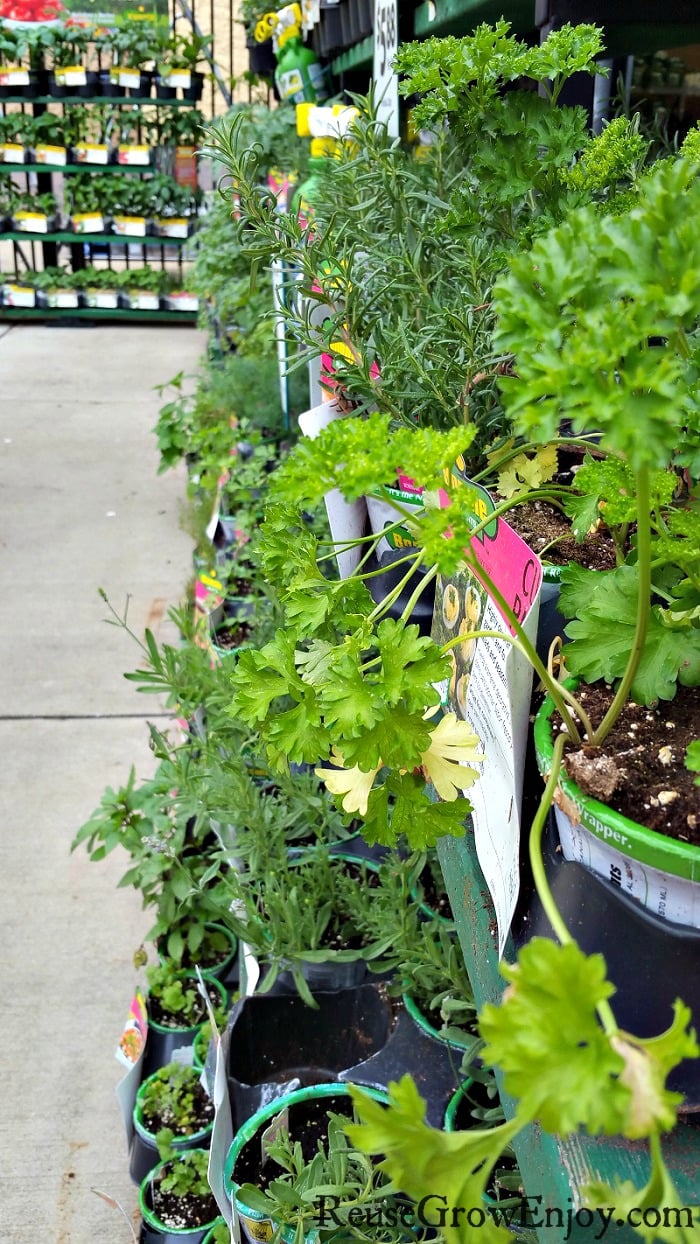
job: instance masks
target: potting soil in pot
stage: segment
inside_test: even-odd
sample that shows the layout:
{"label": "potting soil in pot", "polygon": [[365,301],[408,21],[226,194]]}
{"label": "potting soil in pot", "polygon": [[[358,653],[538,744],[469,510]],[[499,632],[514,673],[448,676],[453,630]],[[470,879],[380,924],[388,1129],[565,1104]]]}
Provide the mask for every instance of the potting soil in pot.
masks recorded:
{"label": "potting soil in pot", "polygon": [[152,1184],[151,1205],[153,1212],[166,1227],[173,1230],[182,1230],[208,1226],[218,1215],[218,1206],[212,1193],[202,1197],[192,1193],[181,1196],[159,1190],[159,1181],[155,1179]]}
{"label": "potting soil in pot", "polygon": [[[353,1107],[351,1098],[346,1094],[339,1093],[337,1097],[312,1098],[302,1102],[298,1102],[288,1107],[287,1129],[291,1140],[300,1144],[305,1162],[310,1161],[318,1150],[319,1142],[325,1147],[327,1142],[329,1113],[353,1119]],[[256,1133],[243,1147],[236,1161],[233,1175],[237,1184],[252,1183],[263,1192],[274,1179],[279,1178],[280,1170],[275,1162],[262,1160],[260,1135]]]}

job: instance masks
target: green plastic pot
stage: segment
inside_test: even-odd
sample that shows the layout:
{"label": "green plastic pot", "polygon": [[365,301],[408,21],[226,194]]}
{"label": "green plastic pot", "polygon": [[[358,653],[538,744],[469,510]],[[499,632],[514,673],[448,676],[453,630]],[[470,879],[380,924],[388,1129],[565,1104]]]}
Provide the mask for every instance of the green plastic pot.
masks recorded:
{"label": "green plastic pot", "polygon": [[[148,1075],[172,1060],[176,1050],[193,1045],[196,1035],[208,1018],[206,1014],[197,1024],[180,1028],[167,1027],[156,1022],[149,1015],[148,1024],[148,1036],[145,1057],[144,1074]],[[205,982],[218,994],[221,1006],[226,1007],[228,1001],[225,987],[216,978],[208,977]]]}
{"label": "green plastic pot", "polygon": [[[234,1177],[235,1164],[244,1147],[282,1111],[299,1103],[327,1098],[348,1097],[350,1093],[349,1085],[342,1083],[330,1083],[306,1087],[277,1098],[253,1114],[236,1133],[226,1159],[224,1171],[224,1183],[227,1195],[235,1199],[236,1208],[246,1236],[252,1244],[268,1244],[277,1229],[274,1220],[247,1206],[237,1195],[239,1186]],[[388,1100],[386,1093],[363,1085],[363,1090],[379,1102],[386,1104]],[[287,1244],[291,1244],[296,1234],[291,1226],[281,1230],[280,1237]],[[318,1232],[314,1230],[305,1236],[306,1244],[311,1244],[318,1239]]]}
{"label": "green plastic pot", "polygon": [[[604,877],[667,922],[700,928],[700,849],[644,827],[597,800],[586,795],[562,768],[559,785],[564,798],[555,805],[554,811],[564,858],[577,861],[599,876]],[[534,739],[539,772],[545,778],[551,767],[553,751],[552,716],[556,707],[548,695],[535,718]],[[566,687],[576,689],[576,680],[567,680]]]}
{"label": "green plastic pot", "polygon": [[[154,1072],[143,1081],[138,1090],[132,1114],[134,1135],[130,1149],[130,1177],[139,1184],[159,1162],[156,1134],[150,1130],[144,1119],[142,1105],[149,1084],[158,1073]],[[180,1152],[195,1148],[208,1148],[213,1128],[213,1119],[205,1127],[188,1135],[176,1136],[172,1140],[173,1148]]]}
{"label": "green plastic pot", "polygon": [[221,1217],[213,1224],[211,1229],[204,1238],[203,1244],[216,1244],[216,1233],[218,1228],[224,1226],[226,1234],[225,1234],[224,1238],[228,1244],[230,1244],[231,1234],[225,1219]]}
{"label": "green plastic pot", "polygon": [[447,1039],[443,1033],[432,1025],[418,1007],[411,995],[403,993],[402,998],[405,1009],[423,1033],[444,1045],[451,1046],[458,1049],[470,1048],[473,1044],[475,1038],[469,1034],[465,1033],[463,1039],[453,1034]]}
{"label": "green plastic pot", "polygon": [[214,1216],[199,1228],[176,1228],[167,1226],[158,1218],[151,1205],[151,1185],[158,1177],[161,1170],[172,1163],[172,1159],[166,1162],[160,1162],[141,1182],[139,1190],[139,1207],[142,1218],[141,1244],[201,1244],[220,1217],[218,1206]]}
{"label": "green plastic pot", "polygon": [[444,1130],[447,1132],[454,1132],[460,1130],[456,1125],[456,1120],[458,1112],[463,1100],[471,1088],[474,1081],[470,1078],[463,1083],[455,1092],[450,1099],[445,1112],[444,1121]]}

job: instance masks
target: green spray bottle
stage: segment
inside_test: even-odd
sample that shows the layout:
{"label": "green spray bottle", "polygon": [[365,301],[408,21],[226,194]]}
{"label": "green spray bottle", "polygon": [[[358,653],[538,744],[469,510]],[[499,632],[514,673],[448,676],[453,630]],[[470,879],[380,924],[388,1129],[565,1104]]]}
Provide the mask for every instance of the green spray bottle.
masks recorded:
{"label": "green spray bottle", "polygon": [[314,103],[323,101],[329,95],[325,70],[318,60],[314,51],[303,43],[301,10],[299,4],[293,3],[274,13],[268,13],[259,21],[255,31],[255,39],[261,43],[272,36],[277,62],[274,78],[281,102],[300,103]]}

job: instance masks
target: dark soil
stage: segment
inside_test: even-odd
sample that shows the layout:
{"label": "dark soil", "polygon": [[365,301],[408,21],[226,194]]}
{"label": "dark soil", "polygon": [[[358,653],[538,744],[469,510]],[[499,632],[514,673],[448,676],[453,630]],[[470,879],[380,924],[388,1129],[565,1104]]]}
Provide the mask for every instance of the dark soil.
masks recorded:
{"label": "dark soil", "polygon": [[[673,701],[661,701],[654,709],[628,703],[602,748],[585,747],[574,754],[570,748],[566,755],[567,772],[583,790],[636,822],[665,835],[700,847],[700,788],[694,782],[694,775],[684,767],[684,758],[688,745],[700,737],[700,688],[681,688]],[[601,721],[612,698],[610,689],[601,684],[580,688],[576,694],[595,725]]]}
{"label": "dark soil", "polygon": [[192,1194],[179,1197],[171,1193],[164,1193],[159,1190],[157,1181],[153,1182],[151,1196],[151,1208],[160,1221],[169,1229],[192,1229],[211,1224],[219,1215],[218,1205],[212,1194],[202,1197]]}
{"label": "dark soil", "polygon": [[171,1105],[165,1104],[148,1116],[144,1115],[144,1120],[150,1133],[156,1134],[161,1128],[170,1128],[177,1137],[190,1136],[204,1129],[214,1118],[214,1105],[200,1082],[195,1081],[193,1088],[193,1101],[191,1109],[191,1116],[186,1124],[181,1123],[176,1112]]}
{"label": "dark soil", "polygon": [[240,622],[234,626],[227,626],[217,629],[214,636],[214,642],[217,647],[223,650],[232,650],[240,647],[249,639],[251,632],[251,627],[244,622]]}
{"label": "dark soil", "polygon": [[[204,939],[193,955],[186,948],[182,956],[181,962],[183,969],[194,970],[195,965],[199,966],[201,970],[210,970],[225,963],[232,953],[232,946],[226,937],[224,945],[218,946],[213,944],[209,936],[205,935]],[[225,934],[218,937],[224,938]]]}
{"label": "dark soil", "polygon": [[566,565],[571,560],[589,569],[604,570],[614,569],[616,565],[615,547],[611,534],[604,529],[579,543],[572,535],[570,522],[556,507],[547,502],[535,501],[516,506],[505,514],[504,518],[543,561],[555,565]]}
{"label": "dark soil", "polygon": [[[328,1129],[328,1113],[340,1114],[351,1119],[353,1115],[352,1101],[349,1096],[339,1093],[337,1097],[325,1097],[297,1103],[289,1108],[288,1121],[289,1135],[293,1142],[300,1142],[305,1162],[310,1161],[318,1150],[319,1140],[326,1148]],[[233,1174],[237,1184],[251,1183],[264,1192],[270,1182],[280,1175],[280,1169],[276,1163],[270,1160],[262,1161],[261,1146],[261,1134],[257,1133],[243,1148],[236,1162]]]}
{"label": "dark soil", "polygon": [[[164,1010],[159,1000],[155,995],[149,994],[147,1001],[149,1018],[162,1027],[175,1029],[195,1027],[207,1018],[206,1007],[204,1001],[197,994],[196,1009],[193,1015],[186,1017],[175,1015],[168,1011]],[[221,995],[212,985],[206,989],[214,1007],[221,1005]]]}

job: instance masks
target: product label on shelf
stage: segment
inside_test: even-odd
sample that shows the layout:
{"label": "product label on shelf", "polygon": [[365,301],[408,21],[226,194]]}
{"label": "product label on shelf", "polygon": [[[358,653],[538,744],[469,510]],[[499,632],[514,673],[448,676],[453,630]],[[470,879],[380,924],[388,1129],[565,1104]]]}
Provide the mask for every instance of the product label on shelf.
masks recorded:
{"label": "product label on shelf", "polygon": [[118,164],[128,166],[148,166],[150,163],[151,153],[151,149],[148,145],[142,144],[124,144],[118,146]]}
{"label": "product label on shelf", "polygon": [[199,308],[199,301],[198,296],[192,295],[186,292],[176,292],[168,295],[168,305],[170,309],[179,311],[196,312]]}
{"label": "product label on shelf", "polygon": [[[511,527],[498,517],[471,540],[471,550],[478,564],[474,570],[465,568],[448,578],[438,576],[432,636],[441,646],[453,641],[450,651],[452,674],[443,690],[443,703],[473,726],[486,759],[477,766],[481,777],[465,792],[473,807],[474,835],[478,858],[496,910],[499,956],[503,951],[519,891],[520,812],[533,670],[528,660],[507,639],[514,632],[480,576],[488,577],[511,608],[531,641],[536,639],[542,569],[537,557]],[[476,528],[493,508],[490,498],[455,469],[457,482],[464,487],[464,498],[472,517],[471,527]],[[496,632],[493,638],[472,638],[477,631]]]}
{"label": "product label on shelf", "polygon": [[34,307],[36,302],[34,288],[12,284],[5,284],[3,287],[3,299],[5,304],[14,307]]}
{"label": "product label on shelf", "polygon": [[56,309],[74,309],[78,307],[78,295],[76,290],[54,290],[47,292],[48,307]]}
{"label": "product label on shelf", "polygon": [[147,221],[145,217],[133,216],[114,216],[113,223],[114,232],[121,236],[127,236],[142,237],[146,236],[146,231]]}
{"label": "product label on shelf", "polygon": [[139,89],[141,84],[141,76],[140,71],[128,69],[119,69],[117,75],[117,81],[120,86],[132,89]]}
{"label": "product label on shelf", "polygon": [[7,87],[29,85],[30,79],[28,70],[20,66],[6,65],[0,67],[0,86]]}
{"label": "product label on shelf", "polygon": [[160,236],[183,239],[189,236],[190,223],[189,218],[183,217],[160,217],[156,219],[157,230]]}
{"label": "product label on shelf", "polygon": [[167,87],[172,88],[189,89],[192,84],[192,78],[190,70],[178,69],[173,69],[161,75],[162,84]]}
{"label": "product label on shelf", "polygon": [[25,149],[22,144],[8,143],[1,148],[3,161],[7,163],[22,164],[25,162]]}
{"label": "product label on shelf", "polygon": [[35,150],[36,162],[42,164],[66,165],[67,161],[67,147],[48,144],[38,144]]}
{"label": "product label on shelf", "polygon": [[159,295],[148,291],[129,290],[129,299],[132,309],[137,310],[158,310],[160,305]]}
{"label": "product label on shelf", "polygon": [[81,66],[65,66],[55,68],[55,79],[57,84],[63,86],[85,86],[87,82],[86,70]]}
{"label": "product label on shelf", "polygon": [[46,214],[27,211],[17,211],[13,218],[15,228],[19,231],[46,233],[48,232],[48,218]]}
{"label": "product label on shelf", "polygon": [[69,217],[74,230],[80,233],[88,233],[92,232],[103,233],[105,229],[104,219],[100,213],[79,213]]}
{"label": "product label on shelf", "polygon": [[101,164],[108,164],[109,149],[107,144],[97,144],[85,143],[76,146],[76,155],[78,163]]}
{"label": "product label on shelf", "polygon": [[93,288],[86,291],[86,299],[88,306],[99,309],[106,309],[110,310],[118,308],[118,291],[100,290]]}

